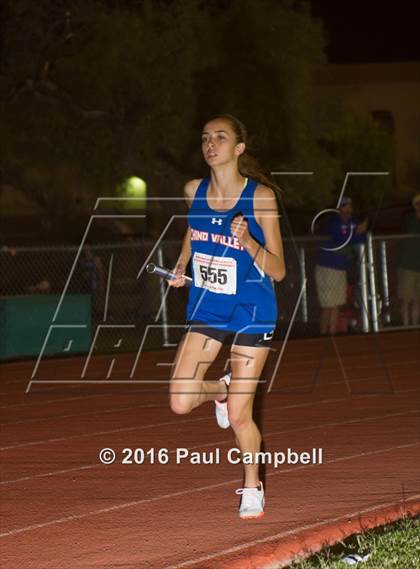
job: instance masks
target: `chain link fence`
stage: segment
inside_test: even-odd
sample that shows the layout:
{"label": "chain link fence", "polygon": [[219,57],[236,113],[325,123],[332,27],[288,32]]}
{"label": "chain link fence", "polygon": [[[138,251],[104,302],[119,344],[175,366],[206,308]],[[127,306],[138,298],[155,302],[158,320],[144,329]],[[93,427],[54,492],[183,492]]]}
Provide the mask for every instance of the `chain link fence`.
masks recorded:
{"label": "chain link fence", "polygon": [[[420,234],[400,234],[399,235],[371,236],[368,245],[371,249],[371,257],[372,261],[370,270],[371,278],[375,280],[374,285],[371,284],[368,291],[371,307],[370,311],[373,331],[379,331],[418,328],[420,323],[419,318],[420,294]],[[374,321],[375,309],[377,313],[377,322]]]}
{"label": "chain link fence", "polygon": [[[183,333],[189,289],[167,287],[165,282],[144,270],[148,261],[171,269],[175,265],[181,246],[181,241],[163,241],[157,247],[155,241],[141,240],[128,243],[79,247],[20,247],[13,251],[1,250],[0,255],[0,300],[32,297],[34,302],[48,296],[56,308],[64,297],[74,295],[87,295],[90,301],[91,325],[94,348],[97,353],[111,352],[118,347],[119,352],[138,350],[141,343],[143,349],[157,348],[178,343]],[[401,287],[399,265],[401,245],[405,240],[413,240],[420,255],[420,235],[368,236],[367,244],[352,249],[352,268],[347,274],[347,300],[340,310],[338,329],[340,333],[377,331],[417,325],[416,322],[404,322],[399,295]],[[283,338],[288,331],[292,337],[319,335],[320,309],[315,280],[315,269],[320,243],[318,238],[284,239],[287,276],[281,283],[275,283],[279,312],[279,320],[275,338]],[[3,322],[2,336],[8,333],[7,324]],[[117,343],[117,336],[123,337],[123,345]]]}

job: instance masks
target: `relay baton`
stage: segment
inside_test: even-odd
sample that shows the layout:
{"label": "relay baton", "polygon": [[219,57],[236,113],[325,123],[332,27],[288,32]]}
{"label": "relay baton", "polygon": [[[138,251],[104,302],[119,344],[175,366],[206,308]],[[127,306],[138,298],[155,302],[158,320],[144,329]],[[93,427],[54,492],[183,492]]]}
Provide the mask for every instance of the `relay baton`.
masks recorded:
{"label": "relay baton", "polygon": [[[154,264],[150,262],[146,267],[147,272],[168,280],[173,280],[177,278],[176,274],[168,269]],[[192,282],[192,278],[185,275],[181,275],[185,278],[185,286],[191,286]]]}

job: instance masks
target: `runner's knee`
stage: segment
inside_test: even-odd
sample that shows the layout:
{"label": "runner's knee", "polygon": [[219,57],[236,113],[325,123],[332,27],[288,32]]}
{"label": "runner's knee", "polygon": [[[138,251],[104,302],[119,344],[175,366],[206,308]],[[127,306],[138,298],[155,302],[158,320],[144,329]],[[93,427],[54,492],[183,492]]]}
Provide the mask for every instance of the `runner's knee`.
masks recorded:
{"label": "runner's knee", "polygon": [[188,414],[192,409],[192,403],[191,398],[187,394],[171,393],[170,396],[170,406],[172,411],[177,414]]}
{"label": "runner's knee", "polygon": [[228,401],[228,411],[229,421],[234,431],[239,430],[245,428],[253,421],[252,416],[252,409],[247,405],[244,407],[238,405],[234,403],[229,404],[229,398]]}

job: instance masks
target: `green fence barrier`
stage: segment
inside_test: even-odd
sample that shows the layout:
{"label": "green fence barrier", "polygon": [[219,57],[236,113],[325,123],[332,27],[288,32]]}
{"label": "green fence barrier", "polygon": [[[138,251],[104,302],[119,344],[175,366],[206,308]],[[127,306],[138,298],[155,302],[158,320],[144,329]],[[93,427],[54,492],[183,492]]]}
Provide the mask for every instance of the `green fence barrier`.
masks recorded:
{"label": "green fence barrier", "polygon": [[91,296],[86,294],[68,294],[64,299],[55,322],[51,322],[60,299],[60,295],[35,295],[0,297],[0,360],[39,355],[48,334],[48,338],[44,350],[44,355],[62,354],[67,355],[86,353],[91,343]]}

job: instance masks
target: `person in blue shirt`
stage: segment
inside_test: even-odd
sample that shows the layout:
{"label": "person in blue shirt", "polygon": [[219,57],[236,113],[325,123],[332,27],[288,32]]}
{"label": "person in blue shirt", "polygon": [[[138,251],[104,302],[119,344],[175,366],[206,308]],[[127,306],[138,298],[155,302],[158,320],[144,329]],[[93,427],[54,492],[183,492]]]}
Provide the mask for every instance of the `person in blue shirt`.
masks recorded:
{"label": "person in blue shirt", "polygon": [[328,239],[321,244],[315,269],[315,279],[317,294],[321,309],[320,322],[320,335],[334,335],[336,332],[339,307],[346,303],[347,271],[351,266],[353,256],[352,245],[364,242],[368,224],[367,218],[361,222],[353,215],[353,209],[351,197],[344,196],[336,213],[330,216],[323,228],[322,234]]}
{"label": "person in blue shirt", "polygon": [[[187,312],[187,329],[177,350],[170,386],[170,404],[173,411],[180,414],[188,413],[206,401],[215,401],[217,423],[223,428],[232,427],[240,451],[255,457],[261,446],[261,434],[253,419],[253,403],[258,382],[267,358],[277,319],[277,312],[274,282],[282,280],[286,274],[275,190],[275,186],[260,173],[253,158],[246,151],[247,134],[244,125],[232,115],[219,115],[206,123],[202,132],[202,152],[210,171],[210,177],[188,181],[183,191],[189,209],[187,230],[175,269],[177,278],[169,284],[176,287],[186,284],[183,275],[190,260],[193,283],[189,292]],[[252,464],[244,464],[244,487],[237,491],[242,496],[239,514],[242,519],[258,518],[264,514],[264,491],[258,475],[258,465],[255,459]],[[230,362],[231,372],[218,381],[205,381],[205,373],[216,358],[227,336],[233,336]]]}

